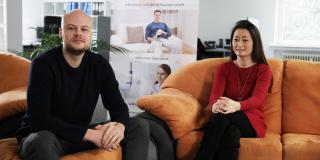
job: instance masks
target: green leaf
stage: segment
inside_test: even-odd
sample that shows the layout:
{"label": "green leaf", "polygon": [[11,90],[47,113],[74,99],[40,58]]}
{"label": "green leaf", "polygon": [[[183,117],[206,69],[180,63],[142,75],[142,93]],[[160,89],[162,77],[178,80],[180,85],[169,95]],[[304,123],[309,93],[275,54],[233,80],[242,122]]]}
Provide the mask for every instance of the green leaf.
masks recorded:
{"label": "green leaf", "polygon": [[[12,52],[16,53],[16,54],[21,56],[30,60],[32,60],[39,55],[43,53],[47,50],[57,47],[62,44],[62,40],[58,34],[56,34],[40,32],[41,41],[41,45],[35,46],[35,47],[32,51],[26,52],[21,52],[14,50],[9,50]],[[126,48],[108,44],[107,42],[100,40],[95,40],[91,42],[90,50],[96,53],[101,50],[107,50],[111,52],[109,53],[120,54],[118,53],[123,54],[130,52]],[[40,28],[33,28],[37,30]]]}

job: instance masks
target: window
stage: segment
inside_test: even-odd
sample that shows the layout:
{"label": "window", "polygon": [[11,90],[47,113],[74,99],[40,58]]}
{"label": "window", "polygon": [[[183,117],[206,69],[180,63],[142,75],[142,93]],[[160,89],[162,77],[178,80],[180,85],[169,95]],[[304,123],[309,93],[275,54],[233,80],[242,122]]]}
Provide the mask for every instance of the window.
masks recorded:
{"label": "window", "polygon": [[320,0],[278,0],[277,15],[276,39],[276,44],[280,45],[284,45],[291,46],[291,45],[309,47],[320,47]]}

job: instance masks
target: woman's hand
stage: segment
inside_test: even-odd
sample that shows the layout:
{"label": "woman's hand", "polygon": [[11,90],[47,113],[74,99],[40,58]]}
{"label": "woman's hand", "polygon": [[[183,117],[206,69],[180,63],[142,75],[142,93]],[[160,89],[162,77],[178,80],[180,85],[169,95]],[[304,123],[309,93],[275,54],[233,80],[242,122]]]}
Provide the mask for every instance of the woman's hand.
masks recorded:
{"label": "woman's hand", "polygon": [[228,114],[233,113],[240,110],[241,106],[240,103],[229,98],[225,97],[220,97],[214,105],[213,104],[212,111],[214,113],[219,113]]}
{"label": "woman's hand", "polygon": [[212,113],[222,113],[225,111],[222,110],[222,106],[223,104],[222,103],[217,101],[217,102],[212,105]]}

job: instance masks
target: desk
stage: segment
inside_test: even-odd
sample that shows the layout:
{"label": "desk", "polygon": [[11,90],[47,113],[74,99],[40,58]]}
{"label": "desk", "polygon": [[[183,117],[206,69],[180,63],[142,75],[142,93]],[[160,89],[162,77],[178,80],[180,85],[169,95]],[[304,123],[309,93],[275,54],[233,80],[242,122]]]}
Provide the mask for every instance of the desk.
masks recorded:
{"label": "desk", "polygon": [[230,50],[222,48],[216,48],[212,49],[205,49],[200,56],[200,59],[211,58],[217,58],[226,57],[230,55]]}

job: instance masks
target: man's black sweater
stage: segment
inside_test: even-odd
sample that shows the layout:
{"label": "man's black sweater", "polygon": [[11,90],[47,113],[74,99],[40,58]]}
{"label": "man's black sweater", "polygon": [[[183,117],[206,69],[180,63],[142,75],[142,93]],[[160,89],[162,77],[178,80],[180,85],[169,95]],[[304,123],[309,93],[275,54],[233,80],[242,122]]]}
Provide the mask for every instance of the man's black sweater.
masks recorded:
{"label": "man's black sweater", "polygon": [[112,121],[117,121],[127,126],[129,118],[128,109],[120,93],[114,73],[109,63],[100,55],[87,51],[83,57],[80,65],[76,68],[71,67],[64,58],[62,52],[62,46],[49,51],[37,57],[32,63],[28,89],[27,96],[27,112],[24,118],[21,126],[17,133],[17,137],[19,141],[31,133],[43,130],[47,130],[52,132],[60,138],[76,143],[82,141],[92,117],[99,95],[100,93],[105,108],[109,110]]}

